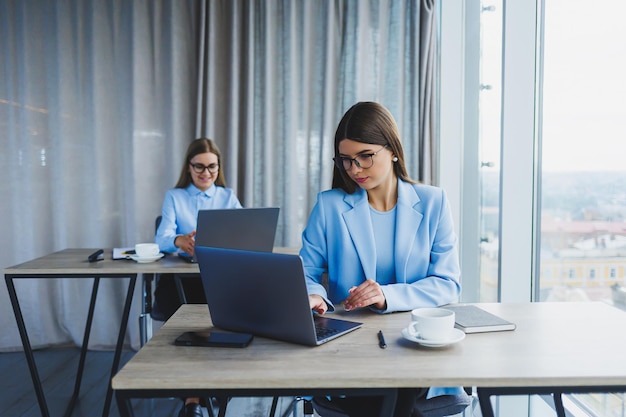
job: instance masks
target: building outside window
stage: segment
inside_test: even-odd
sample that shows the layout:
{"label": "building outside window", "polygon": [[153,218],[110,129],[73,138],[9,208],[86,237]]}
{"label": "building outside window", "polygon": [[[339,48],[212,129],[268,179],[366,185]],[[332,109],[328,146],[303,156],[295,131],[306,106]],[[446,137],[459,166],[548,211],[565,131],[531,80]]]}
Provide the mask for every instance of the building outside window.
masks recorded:
{"label": "building outside window", "polygon": [[[464,191],[475,189],[469,179],[476,172],[479,209],[473,214],[474,206],[462,199],[463,220],[478,218],[478,236],[468,236],[461,221],[461,253],[472,253],[471,245],[479,245],[478,282],[477,291],[463,301],[502,302],[512,279],[527,279],[529,301],[600,301],[626,310],[626,78],[626,27],[623,23],[626,5],[622,0],[601,0],[591,3],[581,0],[536,0],[536,18],[526,30],[535,41],[536,65],[534,102],[529,104],[537,111],[529,129],[536,133],[522,138],[533,142],[532,156],[533,174],[519,173],[532,188],[534,205],[527,217],[532,222],[521,227],[532,235],[530,255],[523,259],[527,271],[515,277],[502,272],[505,247],[518,235],[503,238],[503,229],[509,221],[503,211],[503,191],[509,192],[502,173],[512,169],[502,150],[509,140],[504,124],[508,94],[503,79],[512,69],[505,65],[506,38],[516,37],[517,25],[506,25],[506,8],[513,9],[517,5],[499,0],[465,1],[466,15],[480,19],[479,31],[466,19],[464,54],[465,64],[464,96],[466,100],[464,150],[472,149],[474,138],[478,142],[474,166],[465,163],[461,180]],[[566,405],[580,415],[618,417],[626,417],[624,394],[567,395]],[[476,82],[472,77],[474,57],[479,61]],[[535,416],[544,416],[531,405],[528,414]],[[466,99],[477,95],[474,108]],[[475,122],[470,116],[477,109]]]}

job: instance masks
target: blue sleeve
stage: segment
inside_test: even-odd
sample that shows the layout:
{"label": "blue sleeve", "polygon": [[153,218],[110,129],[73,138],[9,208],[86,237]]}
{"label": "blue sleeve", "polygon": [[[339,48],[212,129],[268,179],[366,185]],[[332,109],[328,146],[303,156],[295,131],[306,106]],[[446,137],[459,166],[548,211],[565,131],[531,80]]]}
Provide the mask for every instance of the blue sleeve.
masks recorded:
{"label": "blue sleeve", "polygon": [[318,200],[311,213],[306,227],[302,235],[302,247],[300,253],[302,258],[306,276],[307,290],[309,295],[320,295],[325,301],[330,312],[334,311],[335,307],[329,299],[326,289],[323,284],[323,275],[328,272],[328,261],[327,257],[328,249],[326,241],[326,234],[325,215],[322,201],[322,194],[318,194]]}
{"label": "blue sleeve", "polygon": [[174,194],[172,190],[169,190],[164,197],[161,214],[161,222],[157,230],[155,238],[155,243],[159,244],[160,251],[165,252],[175,252],[178,248],[174,245],[174,241],[177,236],[177,225],[176,208]]}

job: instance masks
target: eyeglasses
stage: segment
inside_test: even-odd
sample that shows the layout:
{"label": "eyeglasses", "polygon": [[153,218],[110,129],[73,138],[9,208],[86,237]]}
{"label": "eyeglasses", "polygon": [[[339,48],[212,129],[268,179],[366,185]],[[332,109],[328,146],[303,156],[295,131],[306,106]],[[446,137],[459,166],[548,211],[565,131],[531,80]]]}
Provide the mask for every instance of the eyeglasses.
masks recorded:
{"label": "eyeglasses", "polygon": [[204,165],[199,163],[190,163],[190,165],[195,173],[200,174],[202,174],[207,169],[209,173],[214,174],[218,172],[219,168],[219,164],[215,163],[211,164],[207,166]]}
{"label": "eyeglasses", "polygon": [[374,160],[372,158],[385,148],[388,146],[384,145],[381,149],[373,153],[363,153],[359,154],[354,158],[345,157],[341,156],[332,158],[339,169],[343,169],[348,172],[352,167],[352,162],[358,167],[363,169],[367,169],[373,166]]}

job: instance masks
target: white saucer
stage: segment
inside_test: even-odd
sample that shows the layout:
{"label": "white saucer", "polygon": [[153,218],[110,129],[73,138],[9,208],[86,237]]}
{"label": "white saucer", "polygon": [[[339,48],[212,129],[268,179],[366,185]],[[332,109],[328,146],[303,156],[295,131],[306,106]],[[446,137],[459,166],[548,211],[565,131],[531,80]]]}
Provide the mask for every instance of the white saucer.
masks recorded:
{"label": "white saucer", "polygon": [[446,340],[428,340],[413,336],[408,332],[407,328],[403,328],[401,332],[403,337],[408,340],[419,344],[423,346],[430,347],[440,347],[456,343],[464,339],[465,337],[465,333],[455,327],[450,338]]}
{"label": "white saucer", "polygon": [[162,258],[164,255],[163,253],[159,253],[158,255],[147,257],[140,257],[137,255],[130,255],[129,258],[139,263],[148,263],[156,261]]}

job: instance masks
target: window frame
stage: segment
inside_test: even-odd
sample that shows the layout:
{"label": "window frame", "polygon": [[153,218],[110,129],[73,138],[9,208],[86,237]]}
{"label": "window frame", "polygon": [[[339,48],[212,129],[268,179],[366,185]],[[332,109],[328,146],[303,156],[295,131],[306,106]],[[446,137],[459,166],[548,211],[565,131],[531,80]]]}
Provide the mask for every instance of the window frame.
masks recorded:
{"label": "window frame", "polygon": [[[503,2],[503,49],[500,194],[499,285],[498,302],[525,302],[538,300],[538,244],[539,234],[538,213],[540,189],[540,110],[541,74],[538,70],[542,51],[536,48],[542,20],[542,0],[535,2]],[[477,74],[479,56],[476,52],[477,37],[476,23],[480,9],[480,0],[440,1],[440,106],[439,137],[441,148],[439,167],[440,186],[447,190],[451,203],[458,235],[463,289],[462,301],[473,302],[479,301],[478,246],[480,239],[478,223],[479,185],[478,181],[479,161],[476,122],[477,105],[476,96],[480,85]]]}
{"label": "window frame", "polygon": [[[539,197],[540,138],[538,130],[540,109],[541,75],[537,70],[542,51],[537,49],[539,29],[542,22],[542,0],[534,2],[507,2],[503,0],[503,46],[500,181],[500,229],[498,271],[498,302],[525,302],[538,300],[539,254],[538,246],[540,225],[535,221],[540,206]],[[459,239],[462,291],[461,302],[480,302],[479,205],[480,186],[479,182],[478,103],[476,97],[480,87],[478,76],[479,55],[476,51],[481,3],[477,0],[454,1],[439,0],[440,32],[440,82],[439,137],[440,143],[439,170],[440,186],[448,191]],[[530,415],[530,397],[500,397],[496,399],[497,414],[518,417]]]}

